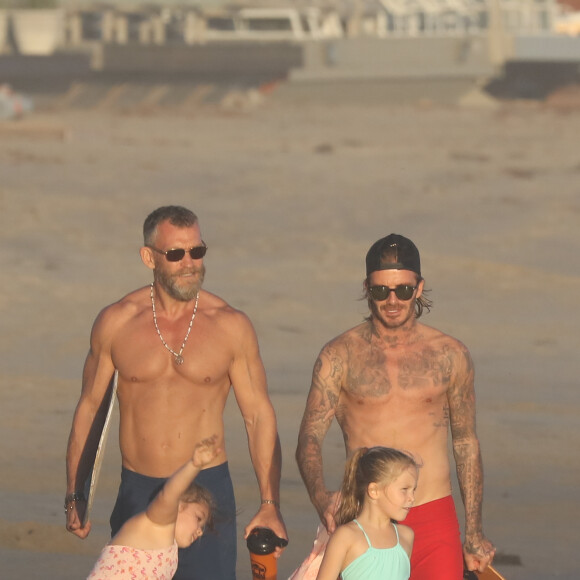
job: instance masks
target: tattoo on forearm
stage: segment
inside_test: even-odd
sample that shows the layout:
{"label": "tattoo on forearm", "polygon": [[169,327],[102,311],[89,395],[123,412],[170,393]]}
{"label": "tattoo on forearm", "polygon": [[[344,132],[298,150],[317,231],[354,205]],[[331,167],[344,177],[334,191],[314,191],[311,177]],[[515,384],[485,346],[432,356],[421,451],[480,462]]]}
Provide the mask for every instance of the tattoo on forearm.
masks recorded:
{"label": "tattoo on forearm", "polygon": [[455,455],[457,464],[457,474],[461,493],[465,509],[466,527],[466,534],[480,534],[482,529],[482,508],[483,486],[483,475],[480,454],[472,449],[460,449],[455,451]]}
{"label": "tattoo on forearm", "polygon": [[305,411],[300,430],[297,457],[299,469],[305,484],[311,496],[323,488],[322,446],[326,434],[336,414],[342,374],[342,361],[334,348],[327,348],[321,353],[314,366],[312,383]]}
{"label": "tattoo on forearm", "polygon": [[451,383],[448,393],[449,415],[453,444],[453,449],[459,485],[465,509],[466,525],[466,535],[481,534],[482,526],[481,520],[483,489],[483,471],[479,445],[476,433],[475,417],[474,369],[472,360],[466,348],[457,352],[455,356],[455,366]]}

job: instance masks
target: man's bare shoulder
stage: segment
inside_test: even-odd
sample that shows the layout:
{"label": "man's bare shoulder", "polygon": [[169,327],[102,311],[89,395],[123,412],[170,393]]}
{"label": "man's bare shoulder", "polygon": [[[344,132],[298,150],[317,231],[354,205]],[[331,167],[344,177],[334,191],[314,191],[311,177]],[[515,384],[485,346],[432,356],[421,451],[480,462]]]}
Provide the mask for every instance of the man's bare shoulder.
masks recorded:
{"label": "man's bare shoulder", "polygon": [[325,344],[322,350],[340,350],[349,348],[354,344],[367,344],[371,342],[372,332],[372,325],[367,321],[349,329],[335,337]]}
{"label": "man's bare shoulder", "polygon": [[100,326],[123,325],[143,312],[144,309],[150,309],[151,305],[149,299],[149,287],[143,287],[131,292],[115,302],[104,307],[98,315],[95,324]]}
{"label": "man's bare shoulder", "polygon": [[200,312],[202,312],[216,324],[220,326],[237,332],[246,327],[251,328],[252,324],[248,316],[242,311],[234,307],[218,296],[210,292],[203,290],[200,296]]}
{"label": "man's bare shoulder", "polygon": [[151,305],[147,302],[149,290],[147,286],[130,293],[119,300],[105,307],[100,311],[95,320],[91,332],[91,349],[95,350],[99,350],[111,348],[111,346],[119,335],[131,328],[133,322],[143,315],[147,306],[150,311]]}
{"label": "man's bare shoulder", "polygon": [[468,348],[459,340],[430,326],[420,325],[420,329],[419,334],[423,337],[417,345],[418,349],[427,355],[438,359],[447,361],[451,366],[450,368],[454,376],[462,380],[466,377],[472,376],[473,368],[473,361]]}
{"label": "man's bare shoulder", "polygon": [[423,324],[417,323],[417,334],[420,339],[421,340],[438,348],[443,348],[447,351],[454,351],[458,353],[469,353],[468,349],[465,344],[456,338],[433,327]]}

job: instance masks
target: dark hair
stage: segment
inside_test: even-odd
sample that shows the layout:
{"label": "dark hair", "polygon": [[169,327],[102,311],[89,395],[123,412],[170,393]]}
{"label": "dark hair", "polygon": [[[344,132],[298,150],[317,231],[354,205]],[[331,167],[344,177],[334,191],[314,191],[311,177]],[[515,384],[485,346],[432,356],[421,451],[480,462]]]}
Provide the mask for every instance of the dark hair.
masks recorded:
{"label": "dark hair", "polygon": [[216,506],[213,496],[209,490],[202,486],[194,482],[192,482],[180,498],[180,502],[187,503],[198,503],[207,505],[208,509],[208,519],[206,524],[209,529],[213,529],[213,517]]}
{"label": "dark hair", "polygon": [[184,228],[194,226],[198,221],[197,215],[190,210],[181,206],[163,206],[158,208],[149,214],[145,220],[143,227],[143,231],[144,245],[150,245],[153,241],[155,237],[157,226],[161,223],[167,220],[174,226]]}
{"label": "dark hair", "polygon": [[378,482],[388,484],[395,480],[405,469],[418,466],[417,462],[408,454],[399,450],[386,447],[377,446],[369,448],[364,447],[355,450],[347,462],[341,492],[341,499],[335,519],[339,526],[351,521],[359,515],[364,503],[369,484]]}

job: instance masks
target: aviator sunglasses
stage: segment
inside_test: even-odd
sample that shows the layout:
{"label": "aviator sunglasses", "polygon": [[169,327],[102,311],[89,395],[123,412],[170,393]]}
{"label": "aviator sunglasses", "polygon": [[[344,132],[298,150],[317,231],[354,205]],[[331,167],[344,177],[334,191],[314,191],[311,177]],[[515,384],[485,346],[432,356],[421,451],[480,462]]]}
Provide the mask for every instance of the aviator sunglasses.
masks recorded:
{"label": "aviator sunglasses", "polygon": [[147,246],[151,249],[158,253],[163,254],[168,262],[177,262],[182,260],[185,256],[186,252],[190,255],[191,259],[196,260],[200,259],[204,257],[207,251],[207,247],[202,240],[203,245],[199,246],[195,246],[187,250],[180,248],[172,249],[165,251],[160,250],[152,246]]}
{"label": "aviator sunglasses", "polygon": [[373,300],[378,301],[382,301],[387,300],[391,292],[395,293],[396,297],[400,300],[406,301],[411,299],[417,287],[409,285],[402,284],[395,287],[394,289],[387,286],[381,285],[370,286],[368,289],[369,293]]}

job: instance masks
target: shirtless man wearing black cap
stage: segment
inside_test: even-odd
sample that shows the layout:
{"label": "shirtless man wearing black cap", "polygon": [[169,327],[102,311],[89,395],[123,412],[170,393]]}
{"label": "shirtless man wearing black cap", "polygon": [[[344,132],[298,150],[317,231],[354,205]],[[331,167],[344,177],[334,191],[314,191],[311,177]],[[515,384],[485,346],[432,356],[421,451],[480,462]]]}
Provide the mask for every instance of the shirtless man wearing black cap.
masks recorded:
{"label": "shirtless man wearing black cap", "polygon": [[[375,242],[367,254],[364,287],[371,313],[364,322],[333,339],[323,347],[314,367],[311,387],[300,429],[296,456],[299,468],[312,502],[330,534],[336,528],[333,516],[339,493],[327,490],[324,481],[322,454],[323,442],[334,416],[343,432],[347,454],[360,447],[384,446],[399,448],[411,453],[421,465],[415,503],[404,523],[416,532],[411,562],[411,580],[460,580],[463,576],[463,558],[469,570],[483,570],[493,559],[495,548],[483,535],[482,521],[483,474],[479,444],[475,427],[474,366],[468,350],[461,342],[418,321],[424,310],[429,310],[431,303],[425,296],[419,253],[412,241],[400,235],[392,234]],[[450,465],[447,444],[450,431],[459,484],[465,510],[465,539],[462,555],[459,525],[451,492]]]}

